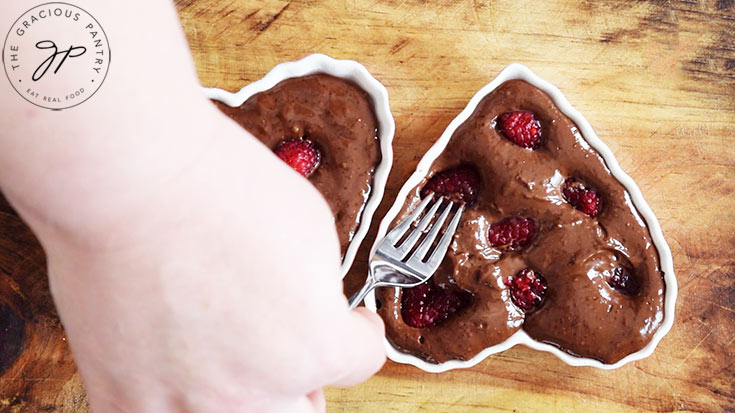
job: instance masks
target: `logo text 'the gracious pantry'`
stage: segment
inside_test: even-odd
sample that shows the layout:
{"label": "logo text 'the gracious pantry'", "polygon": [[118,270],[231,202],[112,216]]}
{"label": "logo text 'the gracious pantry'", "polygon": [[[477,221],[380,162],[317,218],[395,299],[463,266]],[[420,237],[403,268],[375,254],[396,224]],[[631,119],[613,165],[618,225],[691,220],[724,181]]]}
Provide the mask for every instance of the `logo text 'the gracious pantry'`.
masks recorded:
{"label": "logo text 'the gracious pantry'", "polygon": [[56,110],[70,108],[86,101],[100,88],[107,74],[111,57],[108,39],[99,22],[85,10],[71,4],[59,2],[52,2],[39,5],[29,10],[19,17],[10,29],[3,46],[2,58],[6,74],[14,89],[26,100],[40,107]]}

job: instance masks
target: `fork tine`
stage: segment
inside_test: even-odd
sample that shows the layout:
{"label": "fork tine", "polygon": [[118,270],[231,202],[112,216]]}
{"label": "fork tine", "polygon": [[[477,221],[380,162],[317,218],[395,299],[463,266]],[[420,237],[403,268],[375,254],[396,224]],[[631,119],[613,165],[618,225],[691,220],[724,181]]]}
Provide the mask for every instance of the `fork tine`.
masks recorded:
{"label": "fork tine", "polygon": [[395,245],[407,231],[412,223],[417,220],[420,215],[432,199],[435,194],[431,193],[427,197],[423,199],[410,216],[406,218],[400,223],[390,231],[389,231],[383,239],[389,241],[391,245]]}
{"label": "fork tine", "polygon": [[443,202],[443,198],[439,197],[435,203],[419,222],[409,235],[407,239],[398,247],[396,249],[396,255],[399,260],[403,260],[415,245],[424,230],[428,225],[435,215],[438,209]]}
{"label": "fork tine", "polygon": [[427,254],[437,236],[440,231],[454,204],[450,201],[448,205],[445,208],[441,215],[434,224],[430,231],[414,253],[410,258],[409,261],[418,260],[418,262],[422,262]]}
{"label": "fork tine", "polygon": [[446,230],[429,259],[425,264],[430,269],[432,274],[437,270],[447,251],[450,243],[453,237],[463,212],[464,206],[461,205],[450,222]]}

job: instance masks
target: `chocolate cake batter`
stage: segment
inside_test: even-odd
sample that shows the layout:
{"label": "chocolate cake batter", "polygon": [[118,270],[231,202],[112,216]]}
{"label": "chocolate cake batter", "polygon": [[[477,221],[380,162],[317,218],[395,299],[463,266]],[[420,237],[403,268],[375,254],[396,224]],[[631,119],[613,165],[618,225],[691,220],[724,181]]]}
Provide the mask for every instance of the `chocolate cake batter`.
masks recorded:
{"label": "chocolate cake batter", "polygon": [[[613,363],[645,346],[663,321],[665,286],[657,252],[645,223],[632,204],[622,184],[611,175],[603,160],[580,135],[575,124],[562,113],[545,93],[524,81],[512,80],[503,84],[482,100],[472,116],[455,131],[446,149],[433,164],[427,178],[438,172],[462,164],[473,165],[481,175],[482,183],[477,203],[465,212],[447,256],[434,278],[439,285],[466,290],[474,295],[469,305],[435,327],[411,328],[401,318],[401,291],[385,287],[378,291],[379,313],[385,321],[387,337],[396,348],[431,362],[469,359],[485,348],[500,343],[521,328],[536,340],[554,345],[570,354]],[[489,245],[487,240],[488,228],[492,223],[513,215],[533,218],[539,230],[529,245],[516,251],[502,251]],[[504,281],[526,267],[540,271],[548,282],[548,292],[540,309],[526,314],[513,304]],[[543,139],[539,148],[532,150],[514,144],[499,133],[495,124],[499,114],[516,110],[533,111],[541,122]],[[595,189],[602,196],[603,208],[597,217],[590,217],[564,201],[560,186],[567,177],[576,177]],[[621,266],[629,269],[641,287],[635,295],[625,295],[605,282],[614,269]],[[419,201],[419,192],[425,180],[410,193],[396,223],[409,214]]]}
{"label": "chocolate cake batter", "polygon": [[327,200],[335,217],[335,222],[343,255],[346,250],[360,222],[362,211],[371,191],[374,170],[381,158],[377,131],[378,123],[372,108],[372,101],[366,92],[352,82],[325,74],[317,74],[284,80],[271,89],[254,95],[240,106],[234,108],[219,102],[214,101],[220,109],[270,148],[275,149],[283,140],[306,137],[317,145],[321,153],[321,164],[308,178]]}

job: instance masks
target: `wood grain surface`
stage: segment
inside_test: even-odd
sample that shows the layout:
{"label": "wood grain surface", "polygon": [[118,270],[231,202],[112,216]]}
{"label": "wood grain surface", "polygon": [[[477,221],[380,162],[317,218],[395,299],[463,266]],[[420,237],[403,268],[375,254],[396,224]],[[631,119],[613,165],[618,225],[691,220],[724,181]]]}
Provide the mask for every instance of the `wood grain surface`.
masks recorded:
{"label": "wood grain surface", "polygon": [[[327,388],[329,412],[604,411],[735,411],[735,0],[617,1],[554,0],[550,1],[454,1],[386,0],[380,1],[176,0],[176,4],[203,85],[235,90],[261,77],[276,64],[317,52],[359,61],[388,88],[397,127],[394,148],[396,154],[386,196],[376,216],[382,216],[420,158],[472,95],[510,62],[520,62],[560,88],[614,152],[624,170],[634,178],[659,219],[672,250],[680,290],[674,326],[652,357],[614,371],[569,367],[551,355],[520,347],[495,355],[474,368],[435,375],[389,361],[377,376],[354,388]],[[0,352],[0,412],[75,412],[89,409],[48,293],[42,249],[4,201],[0,205],[0,322],[7,333]],[[344,285],[348,295],[365,279],[367,252],[377,227],[377,219]]]}

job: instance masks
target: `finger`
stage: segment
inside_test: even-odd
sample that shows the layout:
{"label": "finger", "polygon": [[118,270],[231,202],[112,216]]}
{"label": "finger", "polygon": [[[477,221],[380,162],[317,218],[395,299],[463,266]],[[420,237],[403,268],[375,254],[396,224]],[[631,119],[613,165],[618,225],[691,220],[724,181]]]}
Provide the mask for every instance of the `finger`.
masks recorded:
{"label": "finger", "polygon": [[361,307],[354,310],[360,313],[370,321],[375,329],[376,333],[383,338],[385,329],[384,324],[382,318],[372,311],[364,307]]}
{"label": "finger", "polygon": [[348,313],[345,323],[341,327],[341,344],[334,360],[337,367],[333,374],[333,378],[330,384],[338,386],[351,386],[363,382],[380,370],[385,361],[385,351],[383,343],[384,329],[382,319],[376,314],[365,308],[358,308]]}
{"label": "finger", "polygon": [[307,397],[311,402],[316,412],[326,412],[326,401],[325,396],[322,389],[319,389],[307,395]]}

